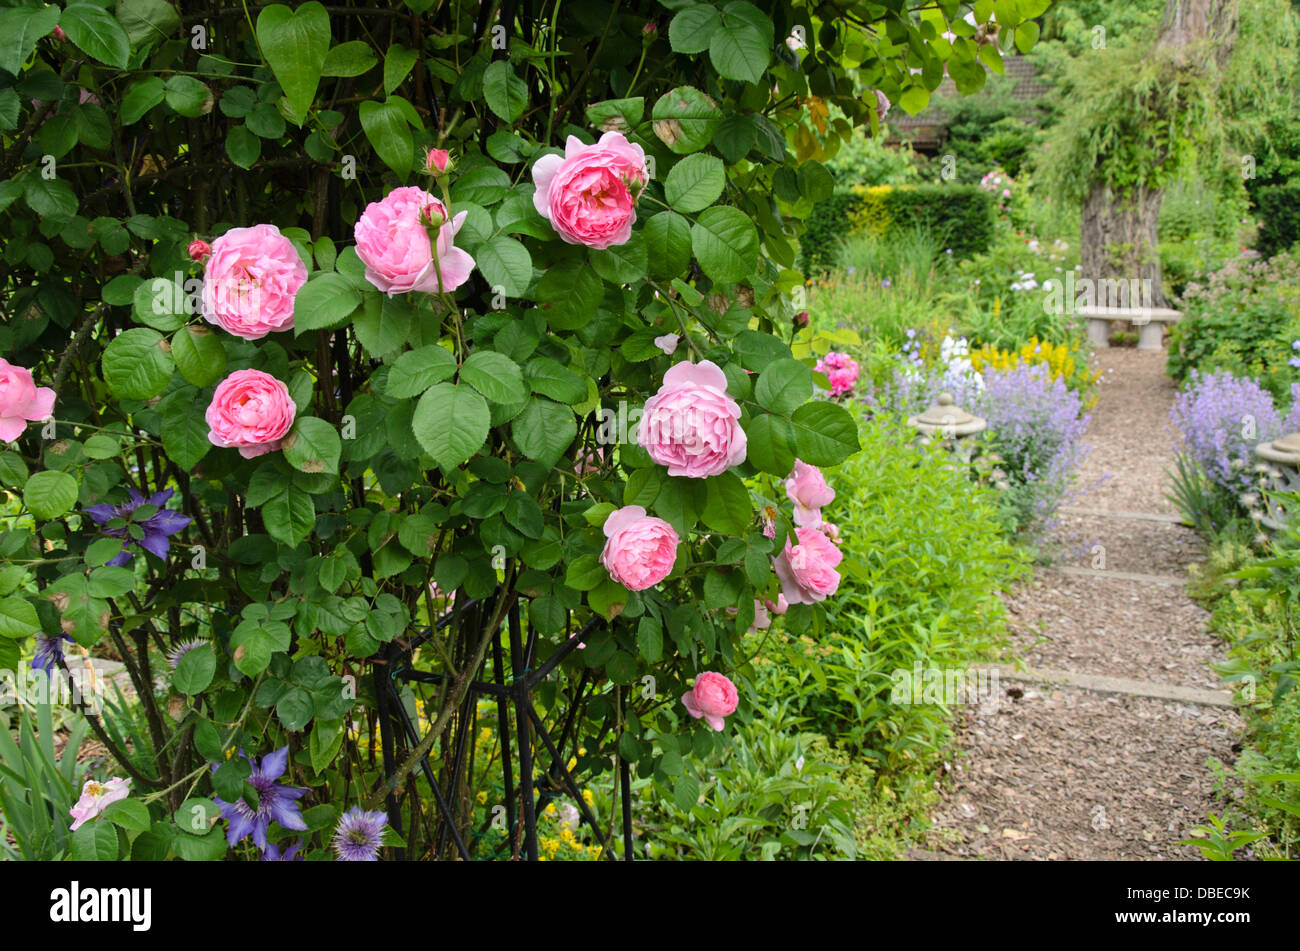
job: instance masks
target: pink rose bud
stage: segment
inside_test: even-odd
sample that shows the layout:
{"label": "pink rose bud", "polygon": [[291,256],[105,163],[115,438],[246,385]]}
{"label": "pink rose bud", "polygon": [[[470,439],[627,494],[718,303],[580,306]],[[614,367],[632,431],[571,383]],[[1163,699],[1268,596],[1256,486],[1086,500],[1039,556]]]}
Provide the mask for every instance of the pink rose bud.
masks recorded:
{"label": "pink rose bud", "polygon": [[612,579],[633,591],[640,591],[657,584],[670,574],[674,566],[679,537],[670,524],[661,519],[649,516],[641,506],[625,506],[610,514],[603,527],[607,541],[600,557]]}
{"label": "pink rose bud", "polygon": [[697,364],[679,363],[668,371],[658,392],[647,401],[638,429],[637,440],[655,462],[668,467],[668,475],[701,478],[717,475],[746,460],[747,437],[739,421],[741,412],[737,402],[726,391],[727,380],[722,370],[709,360]]}
{"label": "pink rose bud", "polygon": [[[475,265],[474,259],[465,251],[454,246],[453,242],[468,213],[463,210],[450,219],[443,203],[419,187],[407,186],[392,190],[382,201],[369,203],[354,228],[357,253],[366,266],[366,278],[380,290],[391,296],[412,291],[431,293],[454,290],[468,280]],[[438,259],[436,268],[433,258],[434,244],[430,237],[428,222],[439,220],[436,243]],[[439,273],[442,279],[441,289],[438,280]]]}
{"label": "pink rose bud", "polygon": [[776,602],[764,599],[764,603],[771,614],[777,616],[783,616],[788,612],[789,604],[784,594],[779,594]]}
{"label": "pink rose bud", "polygon": [[691,717],[698,719],[703,717],[708,725],[716,731],[722,731],[725,725],[724,718],[735,712],[738,706],[738,692],[732,681],[724,675],[714,672],[704,672],[697,676],[693,689],[683,695],[682,701]]}
{"label": "pink rose bud", "polygon": [[231,229],[213,242],[206,262],[201,298],[202,316],[231,334],[247,340],[261,339],[270,333],[292,329],[296,292],[307,282],[307,269],[294,246],[274,225],[262,224],[251,227]]}
{"label": "pink rose bud", "polygon": [[296,408],[285,384],[269,374],[258,370],[247,369],[233,372],[217,386],[205,416],[209,429],[209,439],[214,445],[225,448],[237,448],[243,458],[253,458],[279,449],[283,438],[293,426]]}
{"label": "pink rose bud", "polygon": [[810,323],[809,313],[805,310],[795,314],[793,320],[794,326],[798,329],[808,327]]}
{"label": "pink rose bud", "polygon": [[67,35],[61,26],[56,25],[53,30],[53,34],[56,40],[60,42],[67,42]]}
{"label": "pink rose bud", "polygon": [[569,136],[564,157],[547,154],[534,163],[532,174],[536,188],[533,199],[537,211],[550,222],[563,241],[598,249],[624,244],[629,240],[636,217],[635,200],[649,179],[644,152],[640,145],[630,143],[620,132],[608,131],[592,146],[585,145],[575,136]]}
{"label": "pink rose bud", "polygon": [[36,387],[30,370],[10,364],[7,360],[0,358],[0,441],[7,443],[15,442],[26,429],[28,422],[39,421],[49,418],[52,414],[56,395],[53,389],[46,387]]}
{"label": "pink rose bud", "polygon": [[787,494],[794,505],[793,519],[797,526],[814,526],[821,522],[821,508],[834,500],[836,492],[828,486],[820,469],[796,459],[793,471],[785,483]]}
{"label": "pink rose bud", "polygon": [[205,241],[197,239],[190,243],[188,250],[188,254],[191,259],[197,262],[202,263],[212,252],[212,247]]}
{"label": "pink rose bud", "polygon": [[429,174],[439,177],[450,172],[454,164],[447,150],[437,149],[430,149],[426,156],[426,168]]}
{"label": "pink rose bud", "polygon": [[788,538],[784,551],[773,560],[773,567],[782,585],[782,593],[790,604],[813,603],[822,601],[837,590],[841,577],[835,569],[843,558],[841,550],[818,529],[809,527],[795,529],[798,543],[793,545]]}

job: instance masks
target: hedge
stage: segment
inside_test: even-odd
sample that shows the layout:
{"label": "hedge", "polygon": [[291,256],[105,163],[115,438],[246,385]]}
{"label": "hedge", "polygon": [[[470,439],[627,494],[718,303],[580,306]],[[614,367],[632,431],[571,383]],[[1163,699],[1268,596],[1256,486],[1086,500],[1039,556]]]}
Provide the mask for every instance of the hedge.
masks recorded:
{"label": "hedge", "polygon": [[1288,249],[1300,240],[1300,183],[1288,183],[1266,187],[1259,190],[1256,199],[1258,217],[1262,222],[1257,243],[1258,250],[1267,257]]}
{"label": "hedge", "polygon": [[808,275],[834,267],[839,241],[850,234],[864,230],[883,235],[894,229],[923,225],[945,236],[945,247],[951,247],[955,256],[966,257],[986,251],[992,242],[994,230],[994,203],[990,194],[973,185],[949,185],[856,186],[840,191],[815,206],[801,238],[801,266]]}

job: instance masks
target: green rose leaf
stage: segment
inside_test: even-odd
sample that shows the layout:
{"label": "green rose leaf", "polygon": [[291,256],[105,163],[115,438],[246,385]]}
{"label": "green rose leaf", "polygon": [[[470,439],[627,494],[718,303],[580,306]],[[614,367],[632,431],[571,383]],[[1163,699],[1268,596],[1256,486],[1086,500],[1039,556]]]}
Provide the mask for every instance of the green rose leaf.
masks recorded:
{"label": "green rose leaf", "polygon": [[166,96],[166,86],[162,78],[154,76],[134,82],[128,88],[122,100],[120,117],[124,126],[136,123],[151,109],[163,102]]}
{"label": "green rose leaf", "polygon": [[812,465],[823,466],[837,465],[859,450],[857,427],[851,414],[839,404],[828,401],[814,401],[797,409],[792,418],[797,454],[800,459]]}
{"label": "green rose leaf", "polygon": [[719,74],[725,78],[757,83],[763,76],[771,60],[774,38],[774,29],[770,20],[756,8],[743,0],[729,4],[722,11],[722,24],[712,32],[709,43],[710,60]]}
{"label": "green rose leaf", "polygon": [[339,434],[333,425],[323,419],[308,416],[296,418],[292,428],[282,441],[282,448],[285,458],[294,468],[306,473],[337,473],[342,446]]}
{"label": "green rose leaf", "polygon": [[337,273],[321,273],[309,280],[297,293],[294,300],[294,334],[298,335],[307,330],[332,329],[343,326],[362,301],[362,295],[345,276]]}
{"label": "green rose leaf", "polygon": [[671,277],[679,275],[689,266],[691,254],[691,226],[687,219],[672,211],[665,211],[651,217],[646,223],[643,233],[643,238],[646,246],[648,265],[651,274],[662,277]]}
{"label": "green rose leaf", "polygon": [[723,533],[737,535],[743,534],[753,520],[753,507],[749,492],[740,477],[729,471],[718,476],[711,477],[706,480],[707,498],[702,515],[703,522],[711,528]]}
{"label": "green rose leaf", "polygon": [[161,417],[161,437],[166,455],[183,470],[190,470],[214,447],[208,438],[209,430],[202,411],[196,407],[197,391],[194,387],[182,387],[165,396],[157,407]]}
{"label": "green rose leaf", "polygon": [[790,421],[779,415],[763,414],[752,420],[746,428],[747,440],[747,460],[761,471],[784,478],[793,470],[795,458],[794,449],[794,431]]}
{"label": "green rose leaf", "polygon": [[268,534],[273,538],[291,547],[295,547],[305,540],[314,527],[316,518],[314,502],[310,493],[289,484],[284,490],[266,501],[262,506],[261,513]]}
{"label": "green rose leaf", "polygon": [[529,458],[548,468],[552,468],[577,436],[577,426],[573,411],[569,408],[547,399],[533,397],[511,423],[511,438],[521,451]]}
{"label": "green rose leaf", "polygon": [[171,340],[172,355],[178,370],[186,381],[198,387],[204,387],[214,384],[224,375],[227,364],[227,357],[221,338],[204,324],[193,324],[176,331]]}
{"label": "green rose leaf", "polygon": [[679,10],[670,23],[668,33],[670,46],[675,53],[699,53],[708,49],[714,33],[722,24],[722,19],[717,9],[710,5],[702,3],[693,3]]}
{"label": "green rose leaf", "polygon": [[70,511],[77,499],[78,485],[76,478],[66,472],[54,470],[46,470],[34,474],[28,479],[23,491],[24,504],[36,519],[43,520],[56,518]]}
{"label": "green rose leaf", "polygon": [[64,10],[58,21],[72,43],[88,55],[102,63],[121,69],[127,69],[130,52],[130,40],[126,31],[116,18],[102,8],[88,3],[72,3]]}
{"label": "green rose leaf", "polygon": [[722,113],[715,103],[696,88],[689,86],[682,86],[668,92],[657,101],[652,111],[655,134],[672,152],[683,155],[701,150],[708,145],[716,128],[722,119]]}
{"label": "green rose leaf", "polygon": [[159,331],[147,328],[134,328],[126,331],[113,338],[106,348],[102,360],[102,369],[109,388],[118,398],[145,400],[158,395],[165,389],[175,368],[170,345]]}
{"label": "green rose leaf", "polygon": [[16,596],[10,596],[0,599],[0,637],[18,640],[40,633],[41,627],[35,607],[27,599]]}
{"label": "green rose leaf", "polygon": [[195,695],[201,693],[211,682],[216,670],[216,658],[211,645],[201,645],[187,651],[181,659],[173,676],[173,683],[177,690],[187,695]]}
{"label": "green rose leaf", "polygon": [[791,359],[781,359],[770,364],[760,373],[755,389],[755,399],[762,406],[773,413],[788,416],[812,396],[812,371],[805,363]]}
{"label": "green rose leaf", "polygon": [[451,469],[470,459],[484,445],[490,426],[490,413],[486,400],[468,385],[457,385],[445,382],[436,384],[420,398],[412,418],[412,429],[420,444],[442,468]]}
{"label": "green rose leaf", "polygon": [[665,197],[674,210],[685,213],[698,212],[708,207],[721,196],[726,183],[725,170],[722,160],[715,156],[704,154],[694,154],[683,159],[670,170],[664,182]]}
{"label": "green rose leaf", "polygon": [[402,399],[417,396],[435,384],[451,378],[456,373],[456,362],[452,354],[442,346],[431,344],[401,354],[390,369],[384,395],[392,399]]}
{"label": "green rose leaf", "polygon": [[525,293],[532,279],[532,259],[526,247],[517,240],[504,235],[498,235],[475,249],[475,260],[479,270],[496,293],[502,293],[508,297],[520,297]]}
{"label": "green rose leaf", "polygon": [[715,206],[701,213],[691,232],[693,250],[703,270],[710,278],[721,283],[734,283],[753,275],[757,266],[758,244],[757,230],[750,218],[738,209],[726,206]]}
{"label": "green rose leaf", "polygon": [[501,404],[512,404],[523,400],[527,395],[520,367],[506,356],[492,351],[480,351],[471,355],[461,368],[460,379],[471,386],[490,401]]}
{"label": "green rose leaf", "polygon": [[23,6],[0,11],[0,69],[16,76],[22,71],[22,66],[34,50],[38,41],[53,31],[60,20],[60,9],[56,6]]}

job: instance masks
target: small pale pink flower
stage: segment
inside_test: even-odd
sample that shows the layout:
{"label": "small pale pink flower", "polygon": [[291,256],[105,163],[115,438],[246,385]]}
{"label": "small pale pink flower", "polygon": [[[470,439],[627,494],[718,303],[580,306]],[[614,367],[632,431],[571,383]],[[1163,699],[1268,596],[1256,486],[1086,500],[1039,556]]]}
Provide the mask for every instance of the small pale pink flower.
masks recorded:
{"label": "small pale pink flower", "polygon": [[[454,290],[468,280],[475,265],[474,259],[464,250],[454,246],[453,242],[468,213],[463,210],[452,218],[441,201],[419,187],[407,186],[394,189],[382,200],[368,205],[355,225],[356,251],[366,267],[365,276],[375,287],[391,296],[412,291],[431,293]],[[434,243],[430,238],[430,220],[437,226],[436,265],[434,259]]]}
{"label": "small pale pink flower", "polygon": [[295,295],[307,280],[307,268],[293,245],[274,225],[260,224],[252,227],[231,229],[213,242],[206,262],[201,298],[202,315],[206,320],[243,339],[258,340],[273,332],[290,330],[293,325]]}
{"label": "small pale pink flower", "polygon": [[679,536],[668,522],[648,515],[642,506],[624,506],[609,515],[603,528],[607,540],[600,558],[612,579],[633,591],[644,590],[657,584],[669,575],[674,567]]}
{"label": "small pale pink flower", "polygon": [[682,701],[691,717],[698,719],[702,717],[709,726],[716,731],[723,731],[725,724],[724,718],[735,712],[738,706],[738,692],[732,681],[724,675],[716,672],[704,672],[698,675],[693,688],[682,696]]}
{"label": "small pale pink flower", "polygon": [[532,174],[536,188],[533,198],[537,211],[550,222],[563,241],[598,249],[624,244],[629,240],[636,217],[635,202],[650,178],[642,146],[631,143],[619,132],[609,131],[594,145],[585,145],[575,136],[568,136],[564,157],[552,154],[544,156],[533,165]]}
{"label": "small pale pink flower", "polygon": [[828,486],[820,469],[796,459],[792,473],[785,482],[787,494],[794,505],[793,518],[796,525],[801,526],[817,525],[821,520],[821,508],[834,500],[836,492]]}
{"label": "small pale pink flower", "polygon": [[84,784],[80,797],[75,805],[71,807],[70,814],[75,821],[70,825],[70,831],[75,831],[88,821],[101,815],[107,807],[113,803],[127,798],[130,792],[130,780],[123,778],[112,778],[103,783],[88,779]]}
{"label": "small pale pink flower", "polygon": [[660,390],[647,401],[638,429],[637,440],[656,463],[667,466],[668,475],[701,478],[717,475],[744,461],[747,449],[747,437],[740,423],[741,408],[726,391],[727,380],[722,370],[709,360],[696,364],[684,362],[675,365],[666,373]]}
{"label": "small pale pink flower", "polygon": [[283,438],[292,427],[296,412],[296,407],[285,384],[269,374],[255,369],[245,369],[230,374],[217,386],[205,416],[210,429],[209,439],[214,445],[225,448],[237,448],[243,458],[253,458],[279,449]]}
{"label": "small pale pink flower", "polygon": [[816,528],[805,527],[796,529],[797,544],[787,539],[785,550],[773,560],[773,567],[782,585],[782,593],[790,604],[815,603],[822,601],[837,590],[841,577],[835,569],[843,558],[842,552],[828,537]]}
{"label": "small pale pink flower", "polygon": [[654,344],[668,356],[675,352],[680,338],[677,334],[670,333],[654,338]]}
{"label": "small pale pink flower", "polygon": [[0,358],[0,441],[7,443],[16,441],[26,429],[28,422],[45,420],[52,415],[56,395],[53,389],[46,387],[36,387],[30,370],[10,364],[7,360]]}

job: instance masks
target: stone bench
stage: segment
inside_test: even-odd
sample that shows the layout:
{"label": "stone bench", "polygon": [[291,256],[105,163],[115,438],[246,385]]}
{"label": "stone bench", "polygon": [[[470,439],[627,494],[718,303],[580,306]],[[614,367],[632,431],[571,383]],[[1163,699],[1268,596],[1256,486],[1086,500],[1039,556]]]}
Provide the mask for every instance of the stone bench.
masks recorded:
{"label": "stone bench", "polygon": [[1164,325],[1177,322],[1181,317],[1181,312],[1167,308],[1149,307],[1109,307],[1085,306],[1077,309],[1077,313],[1088,320],[1088,335],[1094,346],[1099,349],[1109,347],[1109,329],[1111,320],[1126,320],[1139,327],[1138,350],[1158,350],[1162,348]]}

